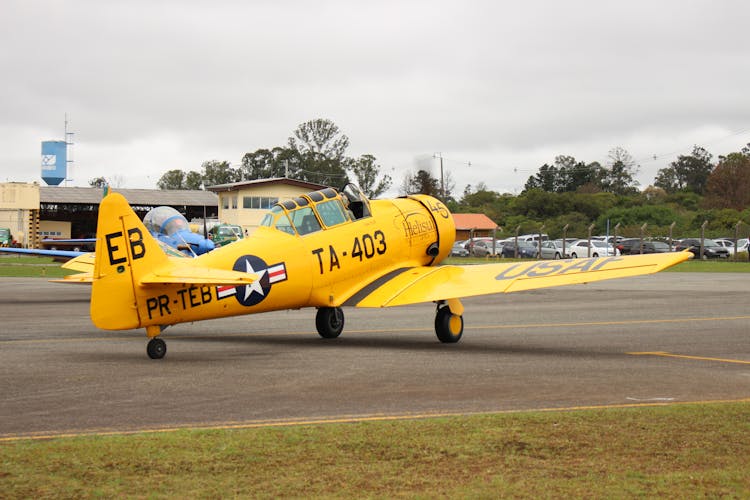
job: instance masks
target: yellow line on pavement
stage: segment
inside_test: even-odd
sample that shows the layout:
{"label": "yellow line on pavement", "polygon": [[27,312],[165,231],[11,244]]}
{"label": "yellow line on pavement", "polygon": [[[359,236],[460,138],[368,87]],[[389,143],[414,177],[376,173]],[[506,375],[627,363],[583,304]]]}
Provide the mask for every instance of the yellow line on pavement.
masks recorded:
{"label": "yellow line on pavement", "polygon": [[721,358],[708,357],[688,355],[674,354],[666,352],[629,352],[628,355],[643,356],[653,356],[677,358],[695,360],[740,364],[746,364],[750,365],[750,361],[745,360],[741,360]]}
{"label": "yellow line on pavement", "polygon": [[540,412],[558,412],[615,409],[659,407],[683,405],[708,404],[750,403],[750,398],[712,400],[644,402],[600,405],[589,405],[562,407],[517,409],[513,410],[463,412],[431,412],[407,414],[396,414],[350,415],[315,418],[263,420],[254,420],[242,422],[229,422],[214,424],[201,424],[167,427],[157,427],[126,430],[107,429],[74,431],[46,432],[23,434],[10,434],[0,435],[0,443],[24,440],[40,440],[97,436],[122,436],[138,434],[168,433],[187,430],[192,431],[233,430],[280,427],[307,426],[316,425],[413,420],[440,418],[465,417],[483,415],[497,415]]}

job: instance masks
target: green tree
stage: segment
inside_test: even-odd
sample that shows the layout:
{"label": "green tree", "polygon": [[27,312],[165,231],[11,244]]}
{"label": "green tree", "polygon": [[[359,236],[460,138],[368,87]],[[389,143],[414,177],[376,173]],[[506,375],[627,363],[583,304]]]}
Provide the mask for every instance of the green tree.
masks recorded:
{"label": "green tree", "polygon": [[555,166],[551,166],[546,163],[540,167],[538,171],[534,176],[530,176],[524,187],[524,191],[539,190],[547,192],[556,192],[559,184],[559,174],[558,170]]}
{"label": "green tree", "polygon": [[376,163],[376,157],[366,154],[357,159],[352,159],[347,162],[347,168],[352,174],[355,180],[364,193],[370,198],[376,198],[389,189],[392,184],[392,179],[389,175],[383,174],[380,178],[380,167]]}
{"label": "green tree", "polygon": [[410,178],[407,193],[410,194],[424,194],[436,197],[438,197],[440,193],[440,184],[439,180],[431,175],[428,171],[420,169]]}
{"label": "green tree", "polygon": [[211,186],[236,182],[241,180],[241,173],[231,167],[230,163],[226,161],[210,160],[211,161],[206,161],[201,165],[203,184],[206,186]]}
{"label": "green tree", "polygon": [[349,140],[332,121],[324,119],[314,119],[299,125],[288,140],[288,147],[297,154],[300,161],[300,167],[295,176],[302,180],[324,184],[344,184],[349,180],[345,169],[346,161],[345,153],[349,145]]}
{"label": "green tree", "polygon": [[184,189],[185,173],[179,169],[172,169],[163,174],[157,182],[157,188],[164,190],[177,190]]}
{"label": "green tree", "polygon": [[681,190],[691,191],[701,195],[705,193],[708,178],[714,167],[711,161],[712,155],[703,148],[696,145],[690,155],[680,155],[677,160],[671,163],[669,167],[658,170],[654,185],[663,189],[668,193],[674,193]]}
{"label": "green tree", "polygon": [[750,204],[750,157],[740,153],[732,153],[722,158],[707,180],[705,205],[712,208],[732,208],[738,210],[742,210]]}
{"label": "green tree", "polygon": [[634,178],[638,171],[638,167],[630,154],[623,147],[616,147],[609,151],[608,155],[609,163],[609,168],[603,170],[603,174],[600,182],[603,190],[620,195],[631,194],[637,192],[637,187],[638,183]]}
{"label": "green tree", "polygon": [[559,193],[576,191],[586,186],[600,188],[604,171],[599,163],[595,162],[587,164],[570,156],[560,155],[556,157],[553,165],[545,164],[540,167],[538,172],[527,180],[523,190],[539,189],[543,191]]}
{"label": "green tree", "polygon": [[201,190],[203,187],[203,178],[200,172],[193,171],[189,171],[185,177],[184,184],[184,188],[188,190]]}
{"label": "green tree", "polygon": [[271,150],[262,148],[250,153],[247,153],[243,156],[241,170],[242,179],[251,180],[288,177],[291,178],[300,178],[298,172],[301,168],[301,157],[297,151],[286,147],[275,147]]}

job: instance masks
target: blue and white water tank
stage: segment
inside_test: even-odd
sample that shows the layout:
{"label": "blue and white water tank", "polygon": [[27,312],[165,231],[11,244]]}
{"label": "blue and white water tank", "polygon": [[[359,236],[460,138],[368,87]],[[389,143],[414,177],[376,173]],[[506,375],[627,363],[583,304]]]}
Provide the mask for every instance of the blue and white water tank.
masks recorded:
{"label": "blue and white water tank", "polygon": [[54,186],[58,185],[65,180],[67,173],[67,143],[64,141],[42,141],[41,178],[49,185]]}

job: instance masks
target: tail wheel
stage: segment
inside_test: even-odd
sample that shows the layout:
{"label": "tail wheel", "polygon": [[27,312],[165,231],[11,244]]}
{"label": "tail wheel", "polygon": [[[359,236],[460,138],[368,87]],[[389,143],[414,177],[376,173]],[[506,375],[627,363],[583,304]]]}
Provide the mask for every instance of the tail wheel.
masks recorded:
{"label": "tail wheel", "polygon": [[343,330],[344,324],[344,315],[341,308],[322,307],[318,309],[316,316],[316,328],[320,336],[324,338],[337,338]]}
{"label": "tail wheel", "polygon": [[165,342],[160,338],[152,338],[147,345],[147,353],[150,359],[161,359],[165,356],[167,348]]}
{"label": "tail wheel", "polygon": [[436,334],[439,340],[444,343],[456,343],[461,339],[463,331],[463,317],[452,313],[449,307],[443,306],[438,308],[435,320],[435,328]]}

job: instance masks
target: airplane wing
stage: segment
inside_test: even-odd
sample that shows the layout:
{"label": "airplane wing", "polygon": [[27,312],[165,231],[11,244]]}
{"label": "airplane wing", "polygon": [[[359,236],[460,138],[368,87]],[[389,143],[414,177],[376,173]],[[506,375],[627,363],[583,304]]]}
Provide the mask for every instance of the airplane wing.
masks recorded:
{"label": "airplane wing", "polygon": [[675,253],[651,254],[622,257],[607,257],[583,259],[519,262],[460,266],[449,265],[433,267],[417,267],[397,269],[366,286],[347,300],[344,305],[363,307],[385,307],[497,293],[505,293],[564,285],[585,283],[608,279],[655,273],[684,261],[690,257],[689,251]]}
{"label": "airplane wing", "polygon": [[86,252],[67,250],[56,250],[34,249],[30,249],[6,247],[0,247],[0,252],[39,256],[68,258],[68,259],[77,257]]}

